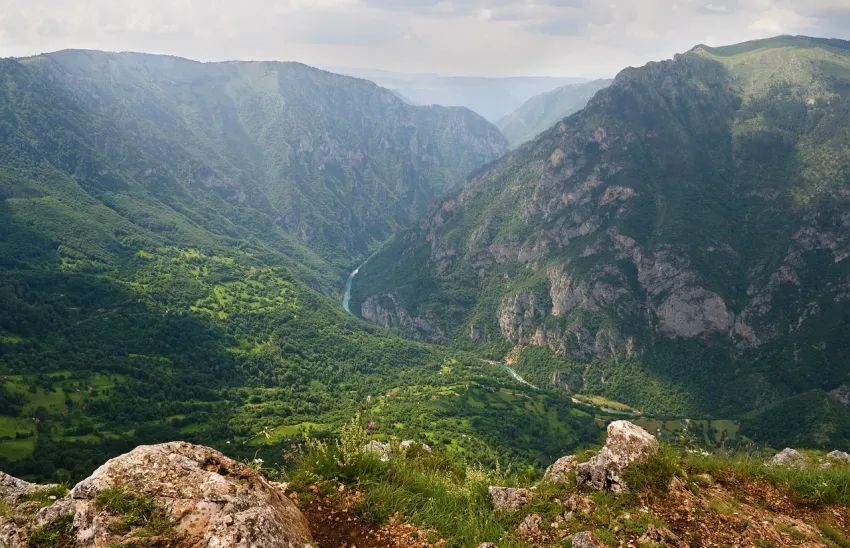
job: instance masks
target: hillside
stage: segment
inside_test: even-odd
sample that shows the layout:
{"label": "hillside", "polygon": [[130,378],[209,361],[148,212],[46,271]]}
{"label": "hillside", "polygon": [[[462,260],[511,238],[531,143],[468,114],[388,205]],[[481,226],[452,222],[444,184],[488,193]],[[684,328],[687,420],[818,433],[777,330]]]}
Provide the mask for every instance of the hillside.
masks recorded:
{"label": "hillside", "polygon": [[496,125],[514,148],[532,139],[564,118],[582,109],[597,91],[610,85],[612,80],[595,80],[590,82],[566,85],[531,98],[515,111],[497,121]]}
{"label": "hillside", "polygon": [[[174,58],[92,52],[63,52],[31,59],[0,61],[0,378],[0,469],[32,480],[77,481],[110,457],[140,444],[179,439],[204,442],[238,456],[262,455],[271,464],[304,432],[329,433],[360,408],[366,408],[379,428],[428,439],[449,453],[490,462],[505,458],[539,467],[550,455],[597,439],[599,432],[588,412],[580,412],[566,399],[528,391],[504,372],[469,355],[404,340],[344,314],[337,301],[344,267],[443,189],[507,145],[492,125],[466,110],[410,107],[371,83],[333,75],[295,64],[261,63],[201,64]],[[499,430],[505,424],[535,424],[533,433]]]}
{"label": "hillside", "polygon": [[[799,402],[825,401],[816,394],[846,395],[850,284],[850,157],[846,153],[850,116],[850,42],[799,37],[781,37],[723,48],[698,47],[671,60],[623,70],[610,87],[597,93],[586,108],[472,176],[460,191],[435,203],[417,226],[396,236],[361,271],[355,282],[350,306],[364,317],[419,338],[450,340],[515,364],[520,374],[575,393],[599,394],[649,413],[677,416],[750,417],[744,432],[762,434],[771,418],[794,429],[771,428],[764,438],[778,444],[802,435],[808,445],[823,446],[824,436],[805,436],[806,432],[828,432],[832,442],[847,448],[847,410],[841,405],[821,415],[816,407],[802,414],[786,397],[810,393]],[[524,359],[530,347],[545,347],[548,358]],[[786,414],[757,417],[760,410],[781,410]]]}
{"label": "hillside", "polygon": [[[63,92],[73,111],[86,114],[73,129],[106,160],[119,162],[137,182],[151,190],[160,178],[179,183],[182,193],[212,195],[223,203],[216,210],[254,211],[327,260],[349,262],[363,256],[400,226],[406,226],[437,196],[460,185],[468,172],[504,153],[507,143],[494,127],[470,111],[461,108],[413,107],[370,82],[332,74],[295,63],[198,63],[179,58],[80,51],[65,51],[31,59],[5,61],[7,79],[14,80],[13,71],[24,72],[34,85],[45,79]],[[139,149],[152,161],[167,160],[165,164],[140,168]],[[9,101],[24,100],[9,90]]]}

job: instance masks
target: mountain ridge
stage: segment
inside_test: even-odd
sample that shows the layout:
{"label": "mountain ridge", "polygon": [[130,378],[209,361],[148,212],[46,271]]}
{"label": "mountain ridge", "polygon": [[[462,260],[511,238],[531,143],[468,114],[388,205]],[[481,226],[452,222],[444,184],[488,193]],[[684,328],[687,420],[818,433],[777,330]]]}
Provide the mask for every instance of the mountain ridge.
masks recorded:
{"label": "mountain ridge", "polygon": [[807,390],[832,390],[846,381],[846,369],[840,355],[847,323],[840,304],[847,289],[847,204],[850,163],[841,153],[850,87],[850,57],[814,39],[784,38],[766,48],[734,50],[721,61],[698,48],[669,60],[624,70],[582,110],[473,175],[462,190],[432,205],[418,226],[400,234],[362,269],[353,288],[352,309],[360,303],[362,317],[428,340],[438,334],[468,348],[483,348],[499,360],[514,347],[542,346],[553,354],[544,371],[517,369],[527,379],[549,378],[549,386],[591,391],[657,414],[728,414],[745,412]]}

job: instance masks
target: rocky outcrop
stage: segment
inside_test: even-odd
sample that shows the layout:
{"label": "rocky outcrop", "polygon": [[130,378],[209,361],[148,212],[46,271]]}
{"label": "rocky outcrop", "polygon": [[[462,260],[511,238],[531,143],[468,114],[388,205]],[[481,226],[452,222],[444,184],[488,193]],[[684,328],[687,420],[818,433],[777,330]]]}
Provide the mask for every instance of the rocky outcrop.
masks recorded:
{"label": "rocky outcrop", "polygon": [[789,448],[785,448],[771,459],[770,463],[775,465],[801,468],[806,466],[807,460],[805,456],[795,449]]}
{"label": "rocky outcrop", "polygon": [[524,292],[507,297],[501,301],[498,311],[498,321],[501,331],[505,338],[517,344],[526,344],[529,342],[528,338],[531,333],[523,328],[523,323],[534,318],[539,314],[537,299],[533,293],[528,292]]}
{"label": "rocky outcrop", "polygon": [[555,483],[565,482],[569,473],[574,471],[579,464],[575,456],[566,456],[559,459],[554,463],[548,467],[544,475],[544,480],[545,480]]}
{"label": "rocky outcrop", "polygon": [[378,324],[386,328],[396,328],[404,330],[417,337],[433,340],[445,340],[445,331],[439,327],[437,320],[428,317],[412,316],[401,304],[398,298],[393,292],[382,297],[371,296],[361,303],[360,315],[365,319]]}
{"label": "rocky outcrop", "polygon": [[599,490],[611,491],[617,493],[627,491],[628,487],[621,475],[631,463],[644,463],[659,450],[659,444],[655,437],[642,428],[627,421],[614,421],[607,427],[608,437],[605,445],[598,454],[587,462],[579,464],[576,469],[578,485],[589,485]]}
{"label": "rocky outcrop", "polygon": [[50,489],[56,487],[56,485],[40,485],[27,482],[4,473],[0,471],[0,497],[10,504],[14,504],[21,498],[32,493]]}
{"label": "rocky outcrop", "polygon": [[508,510],[517,510],[529,502],[533,496],[533,491],[525,488],[517,488],[490,486],[488,490],[490,500],[495,510],[499,511]]}
{"label": "rocky outcrop", "polygon": [[535,513],[529,515],[522,521],[518,527],[518,532],[525,537],[534,537],[540,534],[543,528],[543,521],[540,515]]}
{"label": "rocky outcrop", "polygon": [[[213,449],[182,442],[173,442],[154,446],[141,446],[126,454],[110,460],[73,488],[66,497],[39,511],[23,529],[48,526],[67,516],[73,516],[71,536],[78,548],[122,545],[144,533],[140,526],[121,526],[123,514],[99,502],[98,495],[107,491],[134,498],[145,497],[152,501],[169,525],[167,534],[151,537],[152,542],[177,548],[307,548],[313,542],[306,519],[284,493],[251,468],[226,457]],[[14,536],[4,525],[0,542],[23,548],[28,547],[20,527]]]}

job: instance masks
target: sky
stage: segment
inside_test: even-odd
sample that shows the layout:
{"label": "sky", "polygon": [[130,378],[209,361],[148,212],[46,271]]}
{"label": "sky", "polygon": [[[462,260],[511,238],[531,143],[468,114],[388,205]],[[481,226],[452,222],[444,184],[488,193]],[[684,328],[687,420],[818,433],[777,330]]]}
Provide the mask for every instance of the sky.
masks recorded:
{"label": "sky", "polygon": [[232,60],[294,60],[321,67],[367,68],[414,73],[435,73],[446,75],[515,76],[548,75],[555,76],[612,75],[627,66],[640,66],[648,61],[666,59],[700,44],[717,46],[781,34],[795,34],[850,39],[850,0],[231,0],[0,0],[0,57],[24,56],[68,48],[78,48],[170,54],[203,61]]}

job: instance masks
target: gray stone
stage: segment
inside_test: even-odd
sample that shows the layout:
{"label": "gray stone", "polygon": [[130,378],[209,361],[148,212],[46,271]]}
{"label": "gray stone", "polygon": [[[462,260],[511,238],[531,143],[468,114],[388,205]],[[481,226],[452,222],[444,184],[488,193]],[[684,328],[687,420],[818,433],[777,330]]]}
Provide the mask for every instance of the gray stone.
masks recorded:
{"label": "gray stone", "polygon": [[533,496],[533,492],[528,489],[522,488],[517,488],[490,486],[488,490],[490,499],[494,509],[498,511],[505,510],[517,510],[530,501]]}
{"label": "gray stone", "polygon": [[806,457],[793,448],[785,448],[771,459],[770,463],[775,465],[801,468],[806,466],[807,462]]}
{"label": "gray stone", "polygon": [[566,456],[559,459],[554,463],[548,467],[544,475],[544,479],[553,483],[558,483],[566,481],[568,474],[576,469],[578,462],[574,456]]}
{"label": "gray stone", "polygon": [[583,532],[575,533],[572,537],[572,548],[600,548],[604,546],[595,536],[592,532],[585,531]]}

